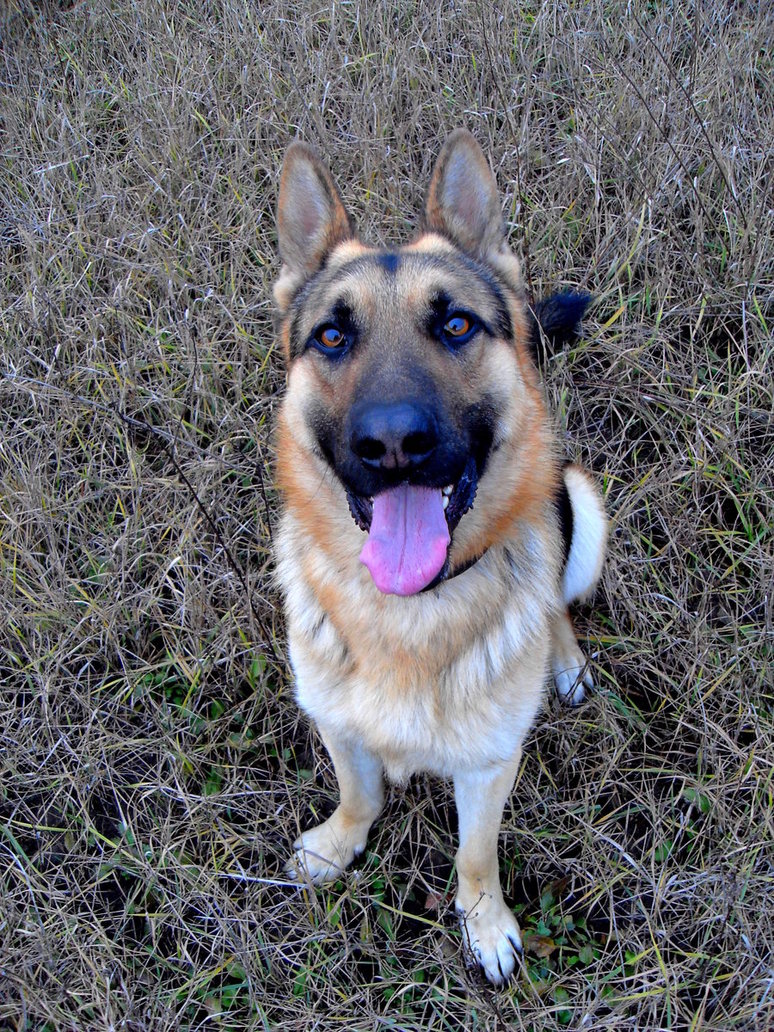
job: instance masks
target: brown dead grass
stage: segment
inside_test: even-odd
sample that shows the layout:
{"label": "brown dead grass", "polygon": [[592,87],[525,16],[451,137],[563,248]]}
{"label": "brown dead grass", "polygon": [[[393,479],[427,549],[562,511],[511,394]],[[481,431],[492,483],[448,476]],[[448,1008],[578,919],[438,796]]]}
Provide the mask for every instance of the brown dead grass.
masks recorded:
{"label": "brown dead grass", "polygon": [[[573,4],[289,3],[100,0],[44,5],[14,0],[3,14],[0,198],[0,608],[0,764],[0,1025],[14,1029],[761,1029],[774,1025],[773,833],[772,620],[772,323],[774,319],[772,22],[767,3]],[[298,828],[332,807],[336,787],[323,749],[296,716],[269,564],[274,510],[269,431],[283,372],[273,350],[269,286],[277,267],[272,209],[283,148],[299,134],[324,152],[365,230],[378,239],[409,236],[440,140],[455,126],[467,125],[488,149],[535,295],[566,284],[587,287],[597,298],[579,345],[545,360],[546,385],[566,434],[566,452],[593,467],[604,484],[614,528],[602,589],[580,616],[600,690],[577,712],[550,703],[532,737],[502,835],[502,876],[530,942],[520,980],[497,994],[464,968],[449,900],[454,816],[449,789],[421,776],[393,795],[358,871],[315,896],[282,884],[282,861]]]}

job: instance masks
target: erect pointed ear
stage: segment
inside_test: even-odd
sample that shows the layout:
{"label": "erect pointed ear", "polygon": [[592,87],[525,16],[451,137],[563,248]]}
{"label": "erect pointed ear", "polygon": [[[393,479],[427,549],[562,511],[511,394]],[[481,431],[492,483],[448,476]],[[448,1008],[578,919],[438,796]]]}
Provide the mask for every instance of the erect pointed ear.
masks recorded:
{"label": "erect pointed ear", "polygon": [[425,228],[446,235],[466,251],[481,254],[504,249],[505,237],[500,201],[496,182],[481,148],[473,136],[463,128],[451,134],[444,145],[438,158],[432,176],[425,206]]}
{"label": "erect pointed ear", "polygon": [[319,268],[328,252],[338,243],[354,236],[352,223],[329,171],[312,148],[302,142],[293,142],[286,152],[281,176],[277,214],[278,239],[280,255],[286,267],[282,273],[300,279],[308,278]]}

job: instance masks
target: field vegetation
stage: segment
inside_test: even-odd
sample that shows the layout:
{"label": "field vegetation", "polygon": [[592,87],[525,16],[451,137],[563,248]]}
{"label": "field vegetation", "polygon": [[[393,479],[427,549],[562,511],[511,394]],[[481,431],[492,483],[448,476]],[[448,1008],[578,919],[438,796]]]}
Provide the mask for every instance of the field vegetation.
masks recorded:
{"label": "field vegetation", "polygon": [[[475,1030],[761,1030],[774,1027],[774,706],[770,661],[772,622],[774,227],[774,16],[765,0],[668,2],[420,0],[198,0],[5,0],[0,16],[0,1024],[10,1030]],[[335,805],[336,786],[324,747],[296,713],[270,556],[276,515],[271,428],[284,371],[273,342],[271,284],[278,270],[273,212],[283,151],[297,136],[318,146],[366,235],[379,242],[411,237],[434,158],[448,132],[462,124],[481,140],[499,180],[509,232],[534,298],[566,286],[595,295],[579,344],[542,358],[546,387],[568,455],[590,466],[603,486],[612,523],[609,557],[597,596],[577,616],[598,689],[577,711],[549,699],[529,742],[501,836],[502,880],[525,933],[526,953],[517,980],[498,993],[464,965],[452,900],[455,813],[450,786],[420,775],[392,793],[363,860],[336,885],[317,892],[287,884],[282,867],[294,837]]]}

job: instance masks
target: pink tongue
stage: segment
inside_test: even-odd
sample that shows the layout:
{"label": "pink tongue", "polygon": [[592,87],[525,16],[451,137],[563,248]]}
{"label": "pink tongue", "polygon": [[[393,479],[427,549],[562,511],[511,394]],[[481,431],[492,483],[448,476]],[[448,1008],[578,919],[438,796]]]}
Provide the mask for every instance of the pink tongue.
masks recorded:
{"label": "pink tongue", "polygon": [[373,515],[368,539],[360,555],[360,559],[368,569],[378,589],[384,593],[406,596],[417,593],[435,578],[445,563],[450,538],[443,508],[443,496],[440,489],[418,487],[405,484],[378,494],[373,500]]}

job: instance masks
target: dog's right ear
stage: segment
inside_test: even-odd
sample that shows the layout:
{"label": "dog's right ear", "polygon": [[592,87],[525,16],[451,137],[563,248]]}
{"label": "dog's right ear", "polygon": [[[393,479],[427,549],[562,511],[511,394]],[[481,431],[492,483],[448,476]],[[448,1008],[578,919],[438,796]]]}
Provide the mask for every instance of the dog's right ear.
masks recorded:
{"label": "dog's right ear", "polygon": [[506,241],[501,205],[496,182],[482,149],[472,134],[463,129],[458,129],[449,136],[440,153],[432,175],[425,206],[425,228],[445,235],[466,251],[484,256],[505,251]]}
{"label": "dog's right ear", "polygon": [[291,286],[291,279],[297,286],[316,272],[326,256],[335,245],[354,236],[353,225],[330,173],[313,149],[304,143],[296,141],[286,151],[281,177],[277,213],[277,222],[279,249],[284,265],[278,285],[279,289],[278,303],[283,307],[282,290]]}

